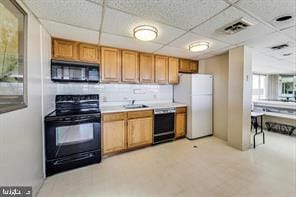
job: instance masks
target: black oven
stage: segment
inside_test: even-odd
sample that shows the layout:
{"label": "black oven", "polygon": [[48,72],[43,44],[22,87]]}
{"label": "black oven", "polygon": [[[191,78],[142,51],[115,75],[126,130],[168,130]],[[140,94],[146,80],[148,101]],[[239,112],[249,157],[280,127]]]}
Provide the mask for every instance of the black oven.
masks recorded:
{"label": "black oven", "polygon": [[48,118],[45,125],[46,129],[46,151],[47,159],[53,159],[87,151],[97,150],[100,146],[100,139],[99,139],[101,127],[100,122],[100,115],[87,115],[85,116],[59,117],[50,119]]}
{"label": "black oven", "polygon": [[153,143],[156,144],[164,142],[173,140],[175,136],[175,115],[176,109],[174,108],[161,108],[159,109],[155,109],[154,112],[154,126],[153,139]]}
{"label": "black oven", "polygon": [[56,110],[47,116],[45,118],[45,142],[46,164],[46,175],[48,176],[56,173],[90,164],[101,162],[101,116],[99,108],[99,100],[94,100],[97,96],[95,95],[60,95],[56,97]]}

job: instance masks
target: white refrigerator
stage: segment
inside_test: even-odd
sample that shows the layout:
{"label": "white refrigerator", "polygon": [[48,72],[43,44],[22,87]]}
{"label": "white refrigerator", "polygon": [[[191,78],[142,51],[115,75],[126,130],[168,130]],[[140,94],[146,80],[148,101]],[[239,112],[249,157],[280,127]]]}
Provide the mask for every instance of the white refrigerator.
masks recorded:
{"label": "white refrigerator", "polygon": [[178,102],[183,103],[187,105],[187,131],[186,138],[193,139],[211,135],[213,134],[212,123],[212,115],[213,107],[212,109],[213,96],[212,91],[213,93],[213,76],[204,74],[180,74],[180,83],[174,86],[174,102]]}

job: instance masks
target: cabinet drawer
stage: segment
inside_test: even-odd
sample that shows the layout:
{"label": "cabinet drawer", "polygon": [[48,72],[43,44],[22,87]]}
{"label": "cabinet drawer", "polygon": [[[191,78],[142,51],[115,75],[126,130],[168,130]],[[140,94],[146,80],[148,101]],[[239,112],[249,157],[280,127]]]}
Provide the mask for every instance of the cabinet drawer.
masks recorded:
{"label": "cabinet drawer", "polygon": [[104,114],[102,117],[103,122],[109,122],[114,121],[125,120],[126,115],[123,111],[122,113],[116,113]]}
{"label": "cabinet drawer", "polygon": [[177,107],[176,109],[176,113],[186,113],[186,107]]}
{"label": "cabinet drawer", "polygon": [[140,118],[147,117],[152,117],[153,113],[152,110],[147,110],[145,111],[140,111],[128,112],[128,119]]}

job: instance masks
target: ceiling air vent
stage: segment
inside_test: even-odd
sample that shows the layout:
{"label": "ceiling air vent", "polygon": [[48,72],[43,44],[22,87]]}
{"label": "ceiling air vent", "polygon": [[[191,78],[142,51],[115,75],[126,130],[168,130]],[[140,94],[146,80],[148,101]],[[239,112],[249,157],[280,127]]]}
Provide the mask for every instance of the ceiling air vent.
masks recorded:
{"label": "ceiling air vent", "polygon": [[226,34],[231,35],[239,32],[243,30],[252,25],[253,25],[253,24],[242,18],[240,19],[235,21],[219,29],[218,31],[223,33]]}
{"label": "ceiling air vent", "polygon": [[286,44],[280,44],[282,45],[278,45],[270,47],[270,49],[275,50],[279,50],[285,48],[286,48],[290,45]]}

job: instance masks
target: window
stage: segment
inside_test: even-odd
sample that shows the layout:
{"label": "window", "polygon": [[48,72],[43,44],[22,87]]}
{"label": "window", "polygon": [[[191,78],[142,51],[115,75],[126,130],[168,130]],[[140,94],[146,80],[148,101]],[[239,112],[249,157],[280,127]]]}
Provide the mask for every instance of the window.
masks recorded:
{"label": "window", "polygon": [[25,51],[26,47],[26,25],[27,15],[14,0],[0,0],[0,113],[1,113],[26,107],[26,77],[25,73],[26,69],[26,55]]}
{"label": "window", "polygon": [[266,99],[267,97],[267,77],[268,76],[264,75],[253,74],[253,78],[252,83],[253,83],[252,94],[252,100]]}
{"label": "window", "polygon": [[290,76],[281,75],[279,78],[279,82],[281,90],[280,91],[280,96],[283,97],[294,97],[294,90],[296,93],[296,83],[295,84],[295,88],[294,85],[294,79],[295,81],[296,82],[296,77],[292,75]]}

